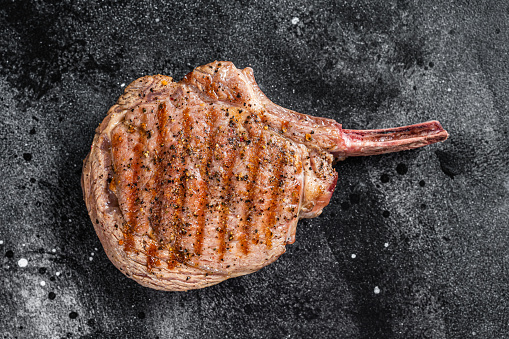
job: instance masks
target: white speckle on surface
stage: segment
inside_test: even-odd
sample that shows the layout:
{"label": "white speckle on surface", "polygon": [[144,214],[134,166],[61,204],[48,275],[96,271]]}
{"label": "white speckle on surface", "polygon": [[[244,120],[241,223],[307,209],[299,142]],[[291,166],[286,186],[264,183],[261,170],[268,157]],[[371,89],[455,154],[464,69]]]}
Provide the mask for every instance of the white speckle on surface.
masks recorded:
{"label": "white speckle on surface", "polygon": [[40,286],[44,287],[46,285],[45,281],[40,281]]}
{"label": "white speckle on surface", "polygon": [[89,261],[92,261],[93,259],[93,257],[89,257]]}
{"label": "white speckle on surface", "polygon": [[22,244],[22,247],[25,247],[26,245],[27,244]]}
{"label": "white speckle on surface", "polygon": [[453,90],[451,88],[447,88],[447,91],[450,92]]}
{"label": "white speckle on surface", "polygon": [[4,241],[3,243],[3,240],[0,240],[0,245],[3,245]]}
{"label": "white speckle on surface", "polygon": [[125,83],[123,83],[119,86],[122,88],[125,87]]}
{"label": "white speckle on surface", "polygon": [[91,256],[94,256],[96,254],[93,252],[91,252]]}
{"label": "white speckle on surface", "polygon": [[158,18],[156,18],[155,21],[157,23],[161,20]]}
{"label": "white speckle on surface", "polygon": [[98,251],[98,248],[94,248],[95,251]]}
{"label": "white speckle on surface", "polygon": [[62,273],[58,271],[54,274],[57,276],[60,276],[61,274]]}
{"label": "white speckle on surface", "polygon": [[375,286],[374,291],[375,294],[379,294],[380,292],[380,288],[377,286]]}
{"label": "white speckle on surface", "polygon": [[385,244],[384,242],[384,247],[386,247],[386,249],[389,245],[389,244],[387,241]]}
{"label": "white speckle on surface", "polygon": [[52,253],[56,253],[56,249],[55,248],[51,250]]}
{"label": "white speckle on surface", "polygon": [[20,258],[22,259],[19,259],[18,264],[19,267],[26,267],[28,264],[28,260],[24,258]]}
{"label": "white speckle on surface", "polygon": [[301,20],[297,17],[293,17],[291,20],[291,23],[294,25],[298,24],[300,21]]}
{"label": "white speckle on surface", "polygon": [[352,254],[351,257],[353,259],[357,258],[356,257],[356,254]]}

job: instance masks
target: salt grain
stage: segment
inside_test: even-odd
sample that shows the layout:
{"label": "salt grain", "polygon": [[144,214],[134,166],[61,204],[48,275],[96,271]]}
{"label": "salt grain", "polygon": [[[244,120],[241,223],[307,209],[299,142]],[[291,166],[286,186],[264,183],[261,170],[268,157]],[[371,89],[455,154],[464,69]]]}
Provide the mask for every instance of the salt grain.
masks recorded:
{"label": "salt grain", "polygon": [[26,267],[28,264],[28,260],[24,258],[20,258],[22,259],[19,259],[18,264],[19,267]]}
{"label": "salt grain", "polygon": [[62,273],[58,271],[54,274],[57,276],[60,276],[61,274]]}
{"label": "salt grain", "polygon": [[357,258],[356,257],[356,254],[352,254],[351,257],[353,259]]}
{"label": "salt grain", "polygon": [[89,261],[92,261],[93,259],[93,257],[89,257]]}
{"label": "salt grain", "polygon": [[3,243],[3,240],[0,240],[0,245],[3,245],[4,241]]}
{"label": "salt grain", "polygon": [[123,83],[119,86],[122,88],[125,87],[125,83]]}
{"label": "salt grain", "polygon": [[298,24],[300,21],[301,20],[297,17],[293,17],[295,18],[292,18],[291,23],[294,25]]}
{"label": "salt grain", "polygon": [[56,249],[52,249],[51,251],[52,253],[56,253]]}
{"label": "salt grain", "polygon": [[43,288],[46,284],[45,281],[41,281],[40,284]]}
{"label": "salt grain", "polygon": [[389,245],[390,244],[386,242],[385,244],[384,242],[384,247],[386,247],[386,249]]}
{"label": "salt grain", "polygon": [[378,286],[375,286],[374,291],[375,294],[379,294],[380,292],[380,290]]}

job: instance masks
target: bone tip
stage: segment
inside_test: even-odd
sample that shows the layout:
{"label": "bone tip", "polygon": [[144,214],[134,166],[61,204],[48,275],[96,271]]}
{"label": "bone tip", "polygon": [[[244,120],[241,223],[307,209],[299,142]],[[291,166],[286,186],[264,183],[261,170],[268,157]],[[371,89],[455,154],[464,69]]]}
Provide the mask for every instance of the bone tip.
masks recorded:
{"label": "bone tip", "polygon": [[439,121],[435,120],[429,122],[432,124],[436,125],[437,129],[437,135],[436,133],[437,141],[440,142],[447,140],[449,136],[449,133],[444,129]]}

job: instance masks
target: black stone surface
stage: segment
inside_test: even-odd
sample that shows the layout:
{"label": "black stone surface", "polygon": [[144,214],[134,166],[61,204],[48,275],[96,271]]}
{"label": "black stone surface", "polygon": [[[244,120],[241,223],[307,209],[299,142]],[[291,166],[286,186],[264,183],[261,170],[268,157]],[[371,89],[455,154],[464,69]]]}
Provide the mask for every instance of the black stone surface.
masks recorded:
{"label": "black stone surface", "polygon": [[[0,338],[297,338],[509,338],[509,318],[509,6],[507,1],[244,1],[161,2],[157,1],[3,1],[0,9]],[[183,293],[160,292],[141,287],[116,270],[103,251],[86,212],[80,186],[81,164],[89,149],[95,129],[128,83],[145,74],[163,73],[179,79],[193,68],[217,59],[231,60],[239,67],[252,66],[261,88],[274,102],[301,112],[332,118],[351,129],[388,127],[438,119],[452,136],[447,142],[417,150],[375,157],[348,159],[336,166],[341,177],[333,199],[320,218],[300,222],[296,241],[276,263],[254,274],[230,280],[211,288]],[[19,267],[20,259],[27,259],[27,267]]]}

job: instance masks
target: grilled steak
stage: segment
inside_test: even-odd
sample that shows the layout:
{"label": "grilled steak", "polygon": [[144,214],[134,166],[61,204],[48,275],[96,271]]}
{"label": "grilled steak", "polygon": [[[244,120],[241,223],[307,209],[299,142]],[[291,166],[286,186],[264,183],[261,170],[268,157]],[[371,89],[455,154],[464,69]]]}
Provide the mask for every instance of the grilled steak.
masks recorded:
{"label": "grilled steak", "polygon": [[146,76],[131,83],[97,129],[90,153],[84,162],[82,185],[88,210],[98,236],[110,260],[127,276],[148,287],[173,291],[195,289],[215,284],[229,278],[254,272],[275,261],[285,250],[285,246],[294,242],[298,219],[316,217],[329,202],[337,180],[337,174],[332,166],[333,160],[353,156],[377,154],[410,149],[445,140],[448,133],[435,121],[393,129],[360,131],[343,129],[336,121],[302,114],[281,107],[271,102],[256,85],[251,68],[239,70],[230,62],[215,62],[197,68],[178,82],[164,75]]}

